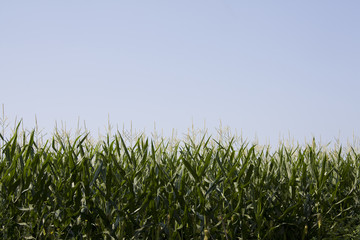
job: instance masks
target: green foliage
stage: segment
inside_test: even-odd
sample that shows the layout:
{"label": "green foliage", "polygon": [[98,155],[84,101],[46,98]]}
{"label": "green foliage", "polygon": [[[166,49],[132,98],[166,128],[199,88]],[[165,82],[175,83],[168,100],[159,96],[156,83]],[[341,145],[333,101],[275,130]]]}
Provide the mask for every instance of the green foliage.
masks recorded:
{"label": "green foliage", "polygon": [[342,148],[327,151],[315,145],[315,141],[309,146],[293,148],[282,146],[272,154],[269,149],[247,144],[236,144],[233,140],[222,142],[203,137],[199,143],[189,140],[172,144],[164,140],[156,145],[153,140],[139,136],[133,145],[128,144],[119,133],[95,144],[88,141],[88,135],[78,135],[75,140],[56,134],[41,147],[34,142],[34,131],[22,138],[17,129],[9,141],[2,136],[3,143],[0,154],[0,239],[7,239],[338,239],[357,239],[360,234],[360,194],[359,190],[360,156],[354,149],[344,154]]}

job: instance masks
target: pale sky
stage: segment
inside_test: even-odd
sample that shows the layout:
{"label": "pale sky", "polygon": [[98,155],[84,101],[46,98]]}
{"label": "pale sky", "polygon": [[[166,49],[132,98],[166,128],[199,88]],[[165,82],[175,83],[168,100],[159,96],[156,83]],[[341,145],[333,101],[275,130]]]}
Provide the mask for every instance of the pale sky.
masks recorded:
{"label": "pale sky", "polygon": [[32,129],[35,125],[36,114],[39,127],[48,132],[53,130],[56,122],[66,122],[68,128],[76,128],[78,119],[85,122],[90,131],[97,134],[99,129],[104,132],[110,115],[111,124],[139,129],[151,134],[155,121],[157,130],[169,135],[174,128],[180,137],[194,122],[195,128],[203,128],[205,123],[210,132],[215,132],[220,122],[252,141],[257,136],[261,143],[277,143],[280,136],[291,136],[301,142],[314,136],[324,142],[339,138],[344,142],[360,135],[360,0],[341,1],[337,0],[299,1],[278,0],[272,1],[213,1],[209,0],[153,1],[34,1],[0,1],[0,103],[5,105],[5,113],[10,121],[22,118],[26,127]]}

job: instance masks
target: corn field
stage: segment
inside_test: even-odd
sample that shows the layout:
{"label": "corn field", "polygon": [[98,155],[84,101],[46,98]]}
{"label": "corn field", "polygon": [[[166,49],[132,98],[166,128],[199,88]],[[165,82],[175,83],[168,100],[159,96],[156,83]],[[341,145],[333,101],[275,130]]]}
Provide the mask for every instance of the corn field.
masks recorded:
{"label": "corn field", "polygon": [[24,133],[17,128],[8,139],[1,135],[0,170],[0,239],[283,239],[360,239],[360,154],[353,148],[344,149],[340,147],[327,150],[317,145],[314,141],[304,146],[281,146],[272,153],[269,147],[262,147],[244,142],[240,143],[231,139],[221,141],[205,135],[197,141],[190,139],[174,142],[164,139],[156,143],[153,139],[140,136],[130,145],[119,132],[93,143],[87,134],[80,134],[74,138],[55,134],[42,144],[35,142],[35,131]]}

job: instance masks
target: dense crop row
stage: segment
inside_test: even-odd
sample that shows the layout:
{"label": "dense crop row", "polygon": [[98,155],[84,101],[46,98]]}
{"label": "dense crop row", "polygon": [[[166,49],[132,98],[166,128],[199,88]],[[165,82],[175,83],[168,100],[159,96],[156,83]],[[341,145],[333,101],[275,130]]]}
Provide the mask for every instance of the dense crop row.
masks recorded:
{"label": "dense crop row", "polygon": [[359,190],[360,156],[354,149],[344,153],[340,148],[328,151],[316,146],[315,142],[303,147],[281,147],[272,154],[268,148],[258,148],[254,145],[236,143],[232,141],[218,142],[211,138],[203,138],[197,144],[190,139],[171,145],[168,140],[155,145],[152,140],[140,137],[131,146],[118,134],[94,144],[87,140],[88,135],[81,135],[72,140],[56,134],[41,147],[34,142],[34,132],[27,134],[15,132],[10,140],[5,140],[2,135],[3,144],[0,154],[0,239],[202,239],[326,239],[341,238],[356,239],[360,233],[360,194]]}

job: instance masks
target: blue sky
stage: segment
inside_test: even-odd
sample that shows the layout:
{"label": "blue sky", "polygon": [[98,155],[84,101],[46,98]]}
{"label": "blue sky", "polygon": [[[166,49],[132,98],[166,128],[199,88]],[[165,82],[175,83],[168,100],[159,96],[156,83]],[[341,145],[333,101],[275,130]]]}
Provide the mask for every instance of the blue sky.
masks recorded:
{"label": "blue sky", "polygon": [[250,140],[257,136],[261,143],[277,143],[279,136],[290,136],[301,142],[314,136],[323,142],[332,141],[340,136],[341,141],[352,140],[354,134],[360,137],[360,30],[360,1],[313,1],[148,1],[36,1],[1,1],[0,6],[0,100],[10,121],[22,118],[27,129],[34,127],[36,114],[39,127],[50,133],[56,122],[66,122],[68,128],[75,129],[79,118],[92,132],[105,131],[109,116],[112,124],[144,130],[149,134],[153,131],[155,121],[157,130],[169,136],[173,128],[181,135],[194,124],[196,128],[203,128],[205,123],[210,132],[214,132],[221,120],[223,126],[228,126]]}

